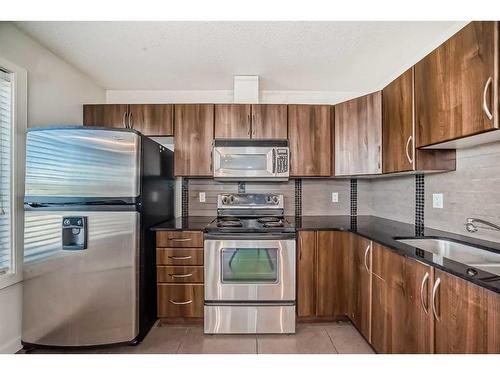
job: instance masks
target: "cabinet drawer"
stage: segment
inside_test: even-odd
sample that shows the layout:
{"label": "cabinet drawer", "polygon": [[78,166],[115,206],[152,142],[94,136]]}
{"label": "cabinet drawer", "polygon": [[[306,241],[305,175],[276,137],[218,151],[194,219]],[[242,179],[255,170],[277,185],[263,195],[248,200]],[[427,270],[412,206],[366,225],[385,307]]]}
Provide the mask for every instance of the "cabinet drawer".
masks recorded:
{"label": "cabinet drawer", "polygon": [[158,316],[161,318],[199,318],[203,317],[204,294],[204,288],[203,284],[188,284],[182,285],[162,284],[158,284],[157,290],[158,296]]}
{"label": "cabinet drawer", "polygon": [[203,283],[203,266],[157,266],[157,283]]}
{"label": "cabinet drawer", "polygon": [[203,233],[198,231],[175,231],[170,232],[157,232],[157,247],[181,248],[196,247],[203,247]]}
{"label": "cabinet drawer", "polygon": [[194,265],[203,265],[204,254],[202,248],[157,248],[156,250],[157,262],[156,260],[157,265],[187,265],[185,266]]}

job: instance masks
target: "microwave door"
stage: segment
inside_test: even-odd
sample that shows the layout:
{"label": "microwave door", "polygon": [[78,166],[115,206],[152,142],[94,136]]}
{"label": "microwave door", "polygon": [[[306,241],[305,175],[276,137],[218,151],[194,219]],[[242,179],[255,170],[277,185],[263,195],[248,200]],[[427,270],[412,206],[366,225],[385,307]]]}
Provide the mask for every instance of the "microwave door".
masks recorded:
{"label": "microwave door", "polygon": [[275,153],[273,148],[269,147],[216,147],[214,150],[214,178],[240,180],[254,180],[270,178],[274,176],[275,163],[274,158]]}

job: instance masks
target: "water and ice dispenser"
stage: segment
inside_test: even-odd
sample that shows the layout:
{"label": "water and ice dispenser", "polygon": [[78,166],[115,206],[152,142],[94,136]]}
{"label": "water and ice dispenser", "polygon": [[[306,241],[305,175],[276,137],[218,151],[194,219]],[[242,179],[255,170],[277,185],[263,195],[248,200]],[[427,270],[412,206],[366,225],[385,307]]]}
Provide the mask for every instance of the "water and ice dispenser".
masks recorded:
{"label": "water and ice dispenser", "polygon": [[63,217],[62,230],[62,234],[63,250],[83,250],[87,248],[87,217],[81,216],[72,216],[70,217]]}

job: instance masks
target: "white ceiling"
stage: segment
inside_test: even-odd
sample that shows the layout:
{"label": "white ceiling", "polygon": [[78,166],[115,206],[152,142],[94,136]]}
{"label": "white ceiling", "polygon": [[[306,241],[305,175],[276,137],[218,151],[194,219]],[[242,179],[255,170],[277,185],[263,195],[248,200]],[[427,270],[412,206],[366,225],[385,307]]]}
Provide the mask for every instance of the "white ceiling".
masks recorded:
{"label": "white ceiling", "polygon": [[294,90],[367,92],[378,88],[408,67],[460,28],[465,22],[331,22],[16,22],[19,27],[58,55],[84,72],[103,88],[113,90],[231,90],[233,75],[260,75],[262,90]]}

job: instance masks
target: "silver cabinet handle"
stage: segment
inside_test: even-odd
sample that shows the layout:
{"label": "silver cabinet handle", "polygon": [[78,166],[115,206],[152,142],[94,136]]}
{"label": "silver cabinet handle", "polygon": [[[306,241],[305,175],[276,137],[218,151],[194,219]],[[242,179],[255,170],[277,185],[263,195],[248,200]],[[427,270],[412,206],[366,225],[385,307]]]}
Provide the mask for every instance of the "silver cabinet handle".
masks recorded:
{"label": "silver cabinet handle", "polygon": [[413,162],[412,158],[410,157],[409,150],[408,148],[410,143],[412,140],[412,136],[410,135],[406,143],[406,156],[410,164],[414,163]]}
{"label": "silver cabinet handle", "polygon": [[186,305],[192,303],[192,300],[189,300],[181,302],[176,301],[172,300],[169,300],[170,303],[176,305]]}
{"label": "silver cabinet handle", "polygon": [[169,240],[179,242],[185,242],[190,241],[193,239],[189,238],[172,238]]}
{"label": "silver cabinet handle", "polygon": [[302,258],[302,254],[303,240],[302,236],[299,235],[300,242],[299,253],[299,260],[303,259]]}
{"label": "silver cabinet handle", "polygon": [[423,295],[424,293],[424,285],[425,287],[428,281],[429,275],[429,274],[430,273],[426,272],[422,280],[421,286],[420,289],[420,301],[423,309],[426,315],[428,314],[428,307],[425,306]]}
{"label": "silver cabinet handle", "polygon": [[491,119],[492,121],[493,116],[488,106],[487,98],[487,94],[489,90],[489,88],[493,80],[491,76],[490,76],[487,81],[484,87],[483,94],[483,110],[490,121]]}
{"label": "silver cabinet handle", "polygon": [[210,170],[212,173],[213,169],[213,148],[210,153]]}
{"label": "silver cabinet handle", "polygon": [[128,128],[126,120],[127,118],[127,114],[129,114],[125,111],[123,114],[122,119],[122,124],[124,128]]}
{"label": "silver cabinet handle", "polygon": [[252,114],[252,136],[255,136],[255,132],[256,134],[254,126],[255,122],[255,114]]}
{"label": "silver cabinet handle", "polygon": [[440,278],[437,278],[434,285],[432,292],[432,308],[434,316],[438,322],[440,319],[440,318],[437,313],[436,305],[435,304],[435,300],[438,288],[441,282]]}
{"label": "silver cabinet handle", "polygon": [[190,259],[193,257],[191,256],[169,256],[167,257],[173,260],[185,260]]}
{"label": "silver cabinet handle", "polygon": [[191,273],[187,273],[189,274],[169,274],[170,277],[175,278],[185,278],[190,277],[194,274]]}
{"label": "silver cabinet handle", "polygon": [[128,119],[128,124],[129,129],[133,129],[133,113],[131,112],[129,112]]}
{"label": "silver cabinet handle", "polygon": [[378,149],[378,169],[380,172],[381,168],[381,147],[379,144]]}
{"label": "silver cabinet handle", "polygon": [[367,256],[370,249],[371,245],[368,245],[365,251],[364,256],[364,264],[366,269],[369,274],[370,272],[367,262]]}

